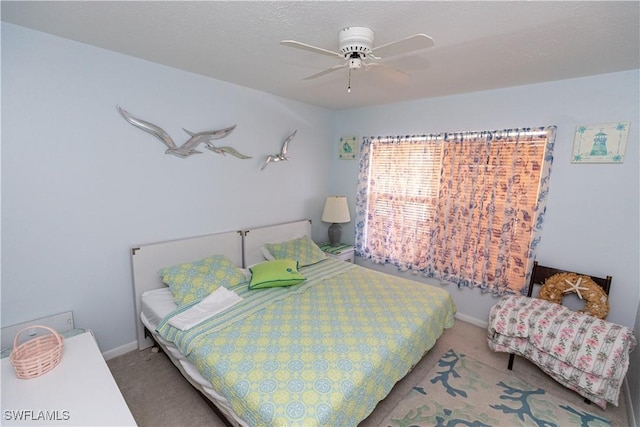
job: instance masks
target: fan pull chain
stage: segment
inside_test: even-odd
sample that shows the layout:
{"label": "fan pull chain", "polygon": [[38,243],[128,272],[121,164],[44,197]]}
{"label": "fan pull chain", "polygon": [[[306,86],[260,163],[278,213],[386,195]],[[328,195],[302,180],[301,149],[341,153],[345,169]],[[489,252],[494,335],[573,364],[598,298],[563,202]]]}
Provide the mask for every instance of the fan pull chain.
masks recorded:
{"label": "fan pull chain", "polygon": [[352,72],[351,68],[349,68],[348,81],[348,93],[352,92],[351,91],[351,70]]}

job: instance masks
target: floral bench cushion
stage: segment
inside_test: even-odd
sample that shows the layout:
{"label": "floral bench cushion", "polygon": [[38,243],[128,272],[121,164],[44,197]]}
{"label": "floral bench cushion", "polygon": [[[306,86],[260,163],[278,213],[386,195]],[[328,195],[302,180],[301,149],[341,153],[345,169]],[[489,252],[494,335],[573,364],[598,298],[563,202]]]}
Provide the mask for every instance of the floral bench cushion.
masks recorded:
{"label": "floral bench cushion", "polygon": [[494,351],[514,353],[529,359],[557,381],[605,409],[607,401],[617,406],[620,389],[629,365],[629,354],[636,345],[636,340],[629,328],[599,319],[586,314],[573,311],[561,305],[538,299],[521,296],[505,296],[491,309],[488,330],[488,345]]}

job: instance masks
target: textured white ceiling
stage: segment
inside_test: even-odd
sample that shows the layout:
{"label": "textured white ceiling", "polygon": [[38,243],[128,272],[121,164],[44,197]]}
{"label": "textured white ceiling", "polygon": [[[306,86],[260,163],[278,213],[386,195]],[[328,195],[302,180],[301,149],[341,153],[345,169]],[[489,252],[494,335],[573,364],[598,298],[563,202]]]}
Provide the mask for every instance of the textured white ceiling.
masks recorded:
{"label": "textured white ceiling", "polygon": [[[333,109],[357,107],[536,83],[640,68],[640,2],[636,1],[498,1],[494,2],[474,1],[308,1],[134,2],[130,1],[36,2],[2,0],[1,20],[26,27],[292,99]],[[358,71],[352,75],[352,92],[347,94],[347,70],[341,70],[315,80],[301,80],[307,76],[340,63],[339,59],[282,46],[280,40],[292,39],[331,50],[337,50],[337,31],[346,26],[367,26],[376,32],[375,46],[420,33],[429,34],[436,46],[411,54],[390,58],[383,62],[412,75],[406,82],[393,81],[378,71]]]}

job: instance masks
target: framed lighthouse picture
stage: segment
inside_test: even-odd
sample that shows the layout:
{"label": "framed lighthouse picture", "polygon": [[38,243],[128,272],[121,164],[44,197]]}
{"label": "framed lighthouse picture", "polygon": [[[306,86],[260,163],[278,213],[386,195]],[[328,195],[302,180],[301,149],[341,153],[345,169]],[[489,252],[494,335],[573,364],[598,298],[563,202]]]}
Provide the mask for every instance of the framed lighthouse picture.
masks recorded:
{"label": "framed lighthouse picture", "polygon": [[630,122],[618,122],[616,123],[581,125],[577,126],[574,138],[573,149],[571,160],[572,163],[623,163],[626,148]]}

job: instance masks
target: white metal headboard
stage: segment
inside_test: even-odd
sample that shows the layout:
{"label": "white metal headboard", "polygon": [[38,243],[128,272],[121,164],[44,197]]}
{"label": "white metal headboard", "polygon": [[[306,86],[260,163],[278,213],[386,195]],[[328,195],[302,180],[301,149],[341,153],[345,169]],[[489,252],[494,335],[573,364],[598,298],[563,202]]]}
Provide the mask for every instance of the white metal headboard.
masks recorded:
{"label": "white metal headboard", "polygon": [[140,350],[152,346],[154,341],[145,337],[144,327],[140,319],[141,307],[141,296],[145,291],[166,287],[158,273],[161,268],[185,262],[195,261],[216,254],[225,254],[235,265],[242,266],[242,240],[240,231],[234,231],[169,241],[137,246],[131,249],[131,255],[133,276],[138,344]]}
{"label": "white metal headboard", "polygon": [[265,260],[261,250],[265,243],[280,242],[304,235],[311,236],[311,220],[302,220],[293,222],[238,231],[226,232],[162,242],[141,245],[131,248],[131,254],[135,303],[138,345],[140,350],[152,346],[153,342],[150,338],[145,338],[144,327],[140,319],[141,307],[141,296],[145,291],[166,287],[158,273],[161,268],[185,262],[195,261],[216,254],[224,254],[237,266],[249,266]]}
{"label": "white metal headboard", "polygon": [[305,235],[311,237],[311,220],[301,220],[299,221],[262,227],[243,231],[243,240],[244,266],[247,267],[265,260],[262,252],[262,248],[265,243],[274,243],[288,240]]}

